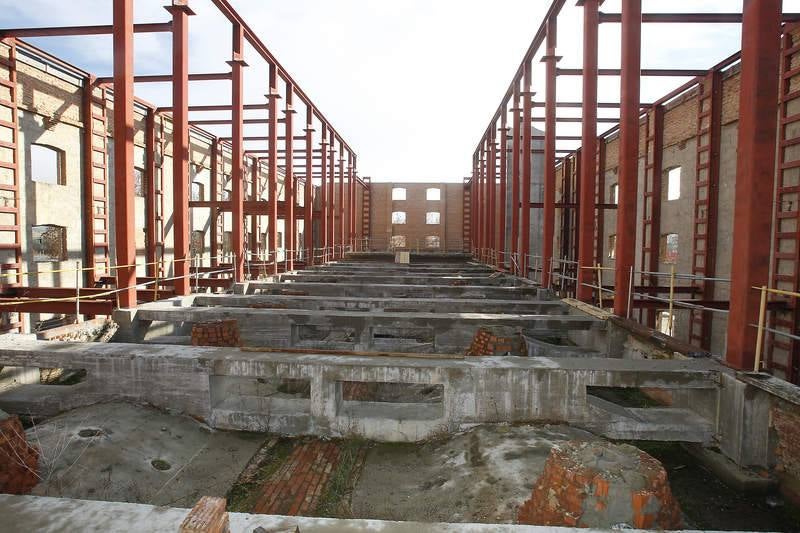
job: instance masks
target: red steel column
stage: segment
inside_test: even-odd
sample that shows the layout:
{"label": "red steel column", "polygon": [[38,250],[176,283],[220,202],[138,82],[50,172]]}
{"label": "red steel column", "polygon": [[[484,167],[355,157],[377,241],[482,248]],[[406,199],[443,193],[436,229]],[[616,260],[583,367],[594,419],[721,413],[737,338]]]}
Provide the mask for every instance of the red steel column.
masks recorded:
{"label": "red steel column", "polygon": [[[488,206],[487,221],[488,239],[487,248],[491,251],[496,251],[496,162],[496,139],[495,135],[496,129],[496,123],[492,123],[488,135],[488,150],[487,173],[487,194]],[[491,253],[486,260],[494,263]]]}
{"label": "red steel column", "polygon": [[478,203],[478,256],[482,262],[485,258],[486,234],[486,212],[487,204],[485,192],[485,183],[486,139],[483,139],[480,150],[480,154],[478,162],[478,193],[477,197]]}
{"label": "red steel column", "polygon": [[634,264],[636,244],[636,229],[638,181],[640,96],[641,44],[641,0],[624,0],[622,4],[622,25],[621,95],[619,157],[619,199],[617,213],[617,228],[614,313],[619,316],[626,317],[629,309],[631,275],[630,271]]}
{"label": "red steel column", "polygon": [[345,234],[344,203],[345,199],[344,194],[344,183],[345,179],[344,172],[344,145],[340,140],[338,176],[338,217],[339,223],[338,228],[338,242],[340,246],[340,257],[344,257]]}
{"label": "red steel column", "polygon": [[328,217],[329,201],[328,190],[327,167],[328,153],[327,130],[327,124],[323,122],[322,124],[320,150],[321,154],[321,162],[320,211],[320,246],[322,249],[322,263],[327,262],[327,249],[329,245],[328,234]]}
{"label": "red steel column", "polygon": [[332,129],[329,129],[329,151],[328,155],[329,159],[328,172],[329,172],[328,195],[328,246],[331,248],[330,253],[330,259],[336,259],[335,248],[335,213],[336,207],[335,184],[335,135]]}
{"label": "red steel column", "polygon": [[550,287],[550,265],[552,260],[554,247],[555,225],[556,154],[556,137],[557,133],[556,116],[557,76],[557,63],[560,58],[556,56],[557,36],[557,17],[549,18],[547,27],[546,56],[542,59],[546,64],[544,152],[543,209],[542,246],[542,270],[541,283],[542,287]]}
{"label": "red steel column", "polygon": [[114,174],[115,188],[114,201],[115,215],[116,257],[117,265],[124,265],[116,271],[117,287],[125,288],[118,293],[119,308],[131,308],[137,306],[136,279],[136,266],[127,266],[136,264],[134,186],[134,125],[133,10],[133,0],[115,0],[113,7],[114,83],[115,104],[114,109]]}
{"label": "red steel column", "polygon": [[521,123],[519,82],[515,80],[513,95],[513,106],[512,110],[513,114],[512,135],[512,195],[511,206],[512,210],[511,247],[511,253],[518,261],[513,268],[513,272],[518,275],[521,271],[519,263],[519,236],[520,222],[519,218],[520,190],[520,160],[521,138],[520,123]]}
{"label": "red steel column", "polygon": [[357,232],[356,217],[356,212],[357,196],[356,192],[357,188],[357,172],[356,168],[357,158],[351,151],[350,156],[350,233],[350,242],[353,250],[355,251],[356,247],[356,236]]}
{"label": "red steel column", "polygon": [[353,236],[354,232],[353,217],[354,209],[353,200],[354,180],[353,157],[352,152],[348,151],[348,156],[347,177],[348,181],[347,190],[347,208],[346,213],[347,217],[346,232],[347,245],[351,246],[351,251],[353,248]]}
{"label": "red steel column", "polygon": [[523,115],[522,126],[523,130],[522,149],[522,184],[521,194],[522,198],[521,235],[522,240],[521,249],[521,256],[522,276],[527,278],[529,274],[530,234],[530,226],[532,158],[532,96],[531,87],[532,79],[531,64],[527,60],[524,69],[522,98],[523,106]]}
{"label": "red steel column", "polygon": [[269,105],[269,115],[268,134],[269,138],[268,155],[268,195],[269,201],[268,244],[272,257],[272,263],[269,272],[274,275],[278,273],[277,248],[278,198],[277,190],[278,132],[278,118],[277,101],[279,97],[276,64],[270,64],[269,77],[269,92],[267,96]]}
{"label": "red steel column", "polygon": [[188,93],[189,75],[188,52],[188,17],[195,14],[188,6],[188,0],[173,0],[173,5],[166,8],[173,16],[173,73],[172,77],[173,91],[172,117],[173,121],[173,229],[175,269],[174,291],[176,295],[188,295],[190,291],[189,224],[189,97]]}
{"label": "red steel column", "polygon": [[285,115],[285,154],[284,187],[285,237],[286,271],[294,271],[294,260],[296,249],[296,230],[294,209],[295,205],[294,160],[294,154],[293,139],[294,135],[293,118],[295,112],[293,108],[293,96],[294,90],[293,85],[287,82],[286,86]]}
{"label": "red steel column", "polygon": [[737,164],[732,252],[731,285],[726,358],[729,364],[740,369],[753,369],[755,357],[756,331],[751,325],[758,322],[760,301],[760,293],[752,288],[768,284],[771,244],[770,237],[775,169],[777,104],[780,46],[781,0],[744,0],[743,12],[741,78],[738,135]]}
{"label": "red steel column", "polygon": [[232,164],[232,202],[231,221],[234,277],[235,281],[240,282],[244,280],[244,264],[246,260],[243,234],[244,220],[244,210],[243,206],[244,196],[243,188],[245,179],[243,139],[243,119],[244,115],[243,100],[243,69],[245,65],[243,53],[244,38],[241,24],[233,23],[232,58],[230,62],[232,79],[232,120],[231,124],[232,132],[231,146],[232,152],[231,160]]}
{"label": "red steel column", "polygon": [[500,166],[499,175],[499,230],[497,247],[498,249],[498,261],[496,266],[501,267],[505,270],[506,260],[506,232],[507,226],[506,222],[507,170],[507,157],[508,153],[507,146],[507,118],[508,112],[504,105],[501,121],[500,133],[499,162]]}
{"label": "red steel column", "polygon": [[592,302],[593,289],[587,285],[593,285],[595,271],[591,268],[594,264],[595,195],[597,138],[597,105],[599,0],[583,0],[584,22],[583,49],[583,88],[582,111],[582,132],[579,210],[578,223],[578,263],[576,295],[581,302]]}
{"label": "red steel column", "polygon": [[305,172],[304,203],[304,242],[303,242],[305,262],[306,267],[310,266],[314,264],[313,225],[313,134],[313,108],[307,103],[306,129],[305,130],[306,135],[305,144],[306,151],[305,156],[306,167]]}

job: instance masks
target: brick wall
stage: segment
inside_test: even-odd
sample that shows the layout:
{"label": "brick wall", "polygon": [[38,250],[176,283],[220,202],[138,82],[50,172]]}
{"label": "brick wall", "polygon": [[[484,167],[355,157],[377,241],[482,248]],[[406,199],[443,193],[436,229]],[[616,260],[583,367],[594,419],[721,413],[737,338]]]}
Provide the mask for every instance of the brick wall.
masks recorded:
{"label": "brick wall", "polygon": [[[462,247],[463,205],[463,183],[376,183],[371,184],[371,228],[370,239],[372,249],[381,250],[390,245],[392,236],[405,236],[406,249],[426,249],[426,237],[438,237],[441,251],[447,249],[460,251]],[[406,212],[406,224],[391,224],[391,218],[394,211]],[[392,200],[392,192],[394,188],[406,188],[406,200]],[[435,225],[426,223],[427,212],[440,212],[440,223]],[[428,188],[438,188],[440,192],[440,201],[426,200]]]}
{"label": "brick wall", "polygon": [[237,347],[241,346],[239,326],[237,320],[223,320],[220,321],[197,323],[193,325],[191,334],[192,346],[206,346]]}
{"label": "brick wall", "polygon": [[782,401],[776,401],[771,410],[772,423],[777,439],[775,453],[777,462],[776,470],[781,479],[781,487],[788,497],[800,505],[800,414],[796,406]]}
{"label": "brick wall", "polygon": [[[27,494],[38,482],[37,470],[38,466],[38,450],[29,444],[26,439],[24,430],[19,420],[15,415],[0,420],[0,493],[19,494]],[[0,417],[5,416],[1,411]]]}

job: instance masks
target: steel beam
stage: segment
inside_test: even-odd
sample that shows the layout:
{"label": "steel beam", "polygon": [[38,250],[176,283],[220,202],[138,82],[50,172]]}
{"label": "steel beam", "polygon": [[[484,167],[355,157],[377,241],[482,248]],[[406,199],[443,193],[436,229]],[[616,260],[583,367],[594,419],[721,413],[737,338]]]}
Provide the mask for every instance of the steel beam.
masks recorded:
{"label": "steel beam", "polygon": [[147,265],[145,269],[147,276],[154,277],[159,265],[155,264],[158,259],[156,243],[156,230],[158,222],[156,200],[156,179],[157,169],[155,157],[156,151],[155,147],[156,143],[156,114],[153,109],[148,109],[145,121],[145,174],[144,178],[145,194],[145,255]]}
{"label": "steel beam", "polygon": [[[496,123],[493,123],[487,135],[487,195],[487,248],[496,254],[497,250],[496,245],[496,229],[497,225],[496,214],[496,170],[497,166],[496,155],[497,151],[496,138]],[[488,261],[494,262],[490,255]]]}
{"label": "steel beam", "polygon": [[753,370],[757,330],[751,326],[758,322],[760,293],[752,288],[769,285],[770,239],[775,173],[777,125],[777,104],[780,46],[781,0],[745,0],[743,7],[741,82],[740,95],[732,253],[731,281],[726,360],[732,367]]}
{"label": "steel beam", "polygon": [[630,292],[629,288],[631,272],[635,260],[638,177],[640,110],[641,20],[641,0],[624,0],[622,5],[621,112],[619,146],[619,199],[617,215],[617,234],[615,268],[615,288],[614,311],[617,316],[628,317]]}
{"label": "steel beam", "polygon": [[[707,74],[707,70],[693,69],[640,69],[640,77],[697,77]],[[583,76],[583,69],[571,68],[561,68],[557,70],[557,75],[562,76]],[[598,69],[598,76],[621,76],[623,69]]]}
{"label": "steel beam", "polygon": [[557,39],[557,16],[547,21],[546,54],[542,60],[545,64],[546,71],[545,108],[544,151],[543,203],[544,207],[542,233],[542,267],[541,286],[547,288],[551,286],[550,266],[553,256],[555,228],[556,148],[557,135],[556,118],[557,104],[556,100],[557,92],[557,62],[561,59],[556,55]]}
{"label": "steel beam", "polygon": [[[23,28],[5,29],[0,29],[0,39],[10,38],[56,37],[71,36],[103,35],[114,34],[114,25],[91,25],[89,26],[62,27]],[[172,22],[160,23],[134,24],[134,33],[147,33],[172,32]]]}
{"label": "steel beam", "polygon": [[583,94],[581,160],[579,182],[579,211],[577,225],[578,262],[576,296],[581,302],[591,302],[595,290],[588,285],[593,285],[594,272],[591,268],[594,264],[594,243],[596,176],[597,100],[598,66],[599,0],[583,0]]}
{"label": "steel beam", "polygon": [[121,291],[117,293],[119,306],[123,308],[131,308],[137,306],[136,289],[136,264],[134,185],[134,128],[135,116],[134,112],[133,61],[134,54],[133,29],[133,0],[114,0],[113,9],[114,31],[113,35],[114,57],[114,93],[115,97],[114,114],[114,169],[115,191],[114,195],[116,250],[116,284]]}

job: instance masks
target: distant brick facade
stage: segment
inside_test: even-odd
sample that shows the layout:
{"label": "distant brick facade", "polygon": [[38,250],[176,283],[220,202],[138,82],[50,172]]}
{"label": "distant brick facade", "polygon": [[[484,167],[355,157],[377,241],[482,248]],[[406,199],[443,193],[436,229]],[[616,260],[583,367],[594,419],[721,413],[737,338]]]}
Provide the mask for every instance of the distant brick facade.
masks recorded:
{"label": "distant brick facade", "polygon": [[[394,248],[406,250],[423,250],[462,251],[464,247],[463,238],[463,202],[464,186],[460,183],[376,183],[372,182],[370,194],[370,249],[375,250],[384,250],[392,248],[392,237],[395,237]],[[406,216],[406,224],[392,224],[392,212],[403,212]],[[405,200],[392,200],[392,192],[393,188],[401,188],[406,190]],[[426,224],[426,215],[433,212],[439,213],[439,224]],[[439,189],[439,200],[427,200],[427,189]],[[435,241],[439,244],[438,248],[434,246]],[[400,241],[405,241],[401,246]]]}

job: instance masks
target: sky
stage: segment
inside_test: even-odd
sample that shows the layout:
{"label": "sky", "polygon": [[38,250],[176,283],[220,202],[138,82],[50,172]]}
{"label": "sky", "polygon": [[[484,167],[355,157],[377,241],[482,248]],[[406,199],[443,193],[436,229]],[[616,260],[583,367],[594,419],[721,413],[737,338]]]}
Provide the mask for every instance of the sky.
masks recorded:
{"label": "sky", "polygon": [[[229,0],[358,156],[359,174],[380,181],[459,181],[471,172],[471,158],[477,144],[500,103],[548,7],[550,0]],[[647,24],[643,30],[642,68],[676,68],[707,69],[741,48],[739,25],[703,25]],[[111,24],[112,0],[0,0],[0,27],[21,27]],[[221,72],[227,69],[225,62],[230,59],[230,26],[208,0],[189,0],[197,16],[190,18],[190,67],[192,72]],[[111,75],[113,55],[110,36],[30,39],[35,44],[99,76]],[[171,71],[171,42],[169,34],[138,34],[135,41],[136,74],[165,74]],[[569,0],[559,19],[559,67],[580,68],[582,11]],[[741,12],[742,0],[643,0],[643,12]],[[244,52],[250,65],[245,71],[245,103],[263,103],[268,69],[249,46]],[[230,104],[229,82],[192,82],[190,90],[190,104]],[[604,24],[600,30],[599,68],[620,67],[619,24]],[[170,16],[162,9],[167,0],[135,0],[135,22],[166,22]],[[681,85],[686,78],[645,78],[642,84],[642,102],[652,101]],[[137,95],[159,106],[171,105],[170,84],[136,84]],[[563,101],[580,101],[581,77],[559,77],[558,98]],[[602,77],[599,86],[599,101],[619,101],[619,78]],[[541,101],[544,93],[543,70],[538,54],[533,63],[535,100]],[[559,124],[558,135],[579,135],[580,124]],[[600,10],[619,14],[621,0],[607,0]],[[800,12],[800,0],[784,0],[784,12]],[[244,135],[265,135],[258,125],[247,125]],[[580,110],[559,110],[560,116],[579,116]],[[228,137],[227,128],[208,128],[213,133]],[[193,114],[192,118],[221,118],[220,114]],[[575,149],[577,143],[563,142],[558,149]],[[600,117],[615,116],[616,110],[600,110]],[[600,124],[600,132],[610,124]]]}

